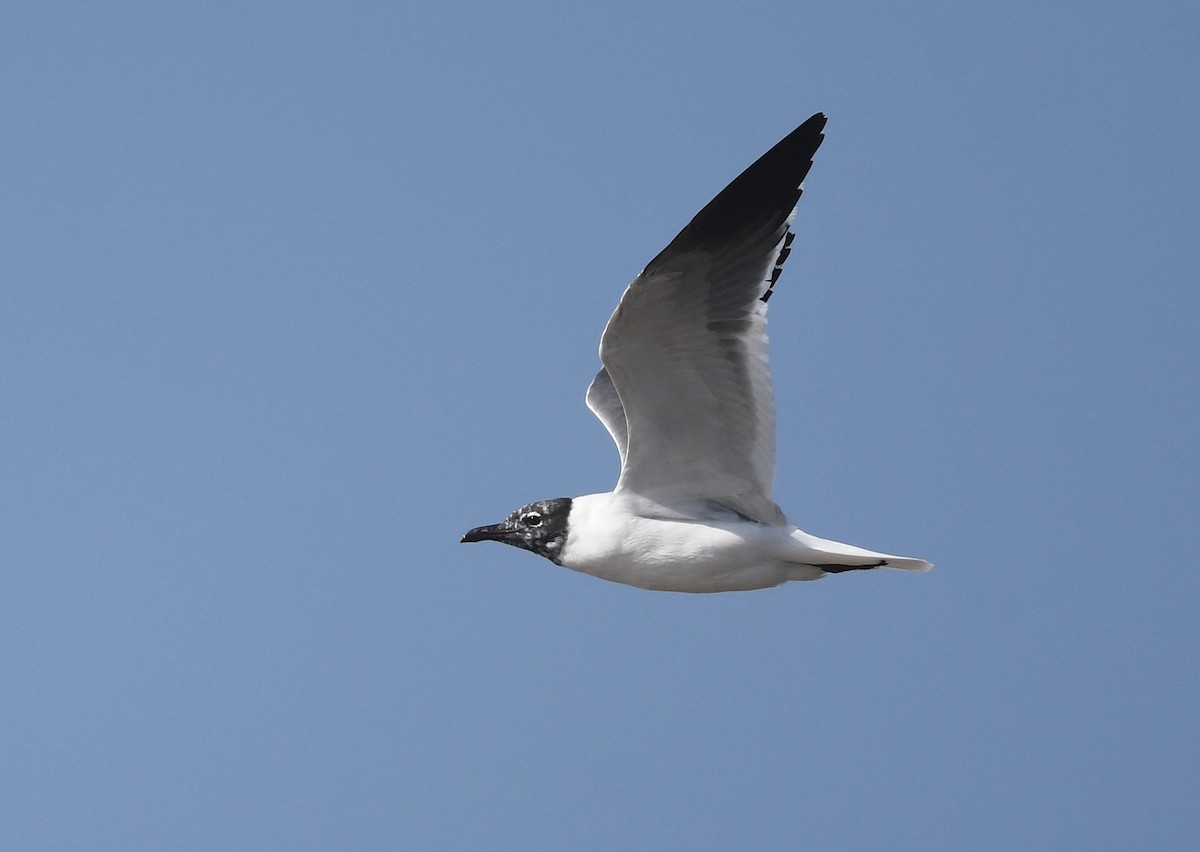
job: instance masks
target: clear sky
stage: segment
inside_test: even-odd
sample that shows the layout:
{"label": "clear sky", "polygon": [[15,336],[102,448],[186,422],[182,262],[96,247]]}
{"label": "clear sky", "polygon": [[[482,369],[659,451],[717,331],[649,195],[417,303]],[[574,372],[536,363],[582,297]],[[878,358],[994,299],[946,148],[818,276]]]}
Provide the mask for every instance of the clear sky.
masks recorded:
{"label": "clear sky", "polygon": [[[6,3],[0,13],[0,829],[10,849],[911,849],[932,850],[1195,849],[1200,843],[1200,639],[1200,441],[1200,7],[1193,3],[789,3]],[[461,533],[530,500],[609,490],[618,470],[611,440],[582,404],[602,327],[627,282],[730,178],[816,110],[831,117],[797,217],[795,250],[771,303],[772,354],[779,407],[778,501],[810,533],[933,560],[933,573],[870,572],[721,597],[650,593],[578,575],[512,548],[457,544]]]}

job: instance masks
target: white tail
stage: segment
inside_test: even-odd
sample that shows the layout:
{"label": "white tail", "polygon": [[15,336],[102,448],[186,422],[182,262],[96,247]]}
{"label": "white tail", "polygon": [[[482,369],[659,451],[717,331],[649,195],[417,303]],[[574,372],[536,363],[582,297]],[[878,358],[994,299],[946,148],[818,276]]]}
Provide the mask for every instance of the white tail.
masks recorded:
{"label": "white tail", "polygon": [[846,571],[885,567],[914,571],[926,571],[933,567],[931,563],[917,558],[900,556],[869,550],[845,543],[819,538],[797,529],[790,536],[791,547],[785,557],[788,561],[816,567],[827,573],[838,573]]}

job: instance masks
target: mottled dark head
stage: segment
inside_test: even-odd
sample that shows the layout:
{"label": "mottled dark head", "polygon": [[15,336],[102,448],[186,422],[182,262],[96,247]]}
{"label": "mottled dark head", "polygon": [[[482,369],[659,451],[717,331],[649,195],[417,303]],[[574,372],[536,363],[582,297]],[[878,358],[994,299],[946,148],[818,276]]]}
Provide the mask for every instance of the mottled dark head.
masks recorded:
{"label": "mottled dark head", "polygon": [[558,564],[567,536],[568,519],[572,503],[572,498],[557,498],[532,503],[515,510],[501,523],[472,529],[462,537],[461,543],[492,540],[531,551]]}

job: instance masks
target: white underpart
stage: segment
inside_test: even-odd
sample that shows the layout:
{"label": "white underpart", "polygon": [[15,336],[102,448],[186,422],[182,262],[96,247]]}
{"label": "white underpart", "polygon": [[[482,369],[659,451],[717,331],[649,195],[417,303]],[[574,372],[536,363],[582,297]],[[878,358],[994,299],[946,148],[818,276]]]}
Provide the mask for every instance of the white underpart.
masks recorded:
{"label": "white underpart", "polygon": [[562,566],[612,581],[647,589],[699,593],[748,590],[772,587],[790,580],[814,580],[825,575],[819,564],[872,565],[886,559],[889,567],[923,571],[930,566],[922,561],[881,553],[809,535],[793,525],[770,526],[729,516],[708,520],[654,517],[647,514],[654,510],[638,498],[616,493],[601,493],[574,498],[568,524],[569,536],[559,559]]}

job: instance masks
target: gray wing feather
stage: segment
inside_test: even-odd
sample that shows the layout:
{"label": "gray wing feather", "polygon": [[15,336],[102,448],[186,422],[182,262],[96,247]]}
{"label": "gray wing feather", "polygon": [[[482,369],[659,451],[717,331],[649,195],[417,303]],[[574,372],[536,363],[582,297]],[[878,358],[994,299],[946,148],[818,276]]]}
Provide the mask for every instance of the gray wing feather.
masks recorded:
{"label": "gray wing feather", "polygon": [[617,488],[669,505],[705,500],[718,502],[748,517],[772,525],[786,522],[773,500],[775,453],[774,401],[767,352],[765,298],[788,251],[789,225],[813,156],[821,141],[825,117],[818,113],[774,146],[707,205],[627,288],[601,339],[600,355],[605,368],[589,388],[588,403],[606,425],[622,453],[623,469]]}
{"label": "gray wing feather", "polygon": [[625,411],[615,387],[606,369],[602,368],[595,377],[588,389],[586,396],[587,407],[602,421],[617,447],[623,468],[626,460],[628,441],[628,430]]}

